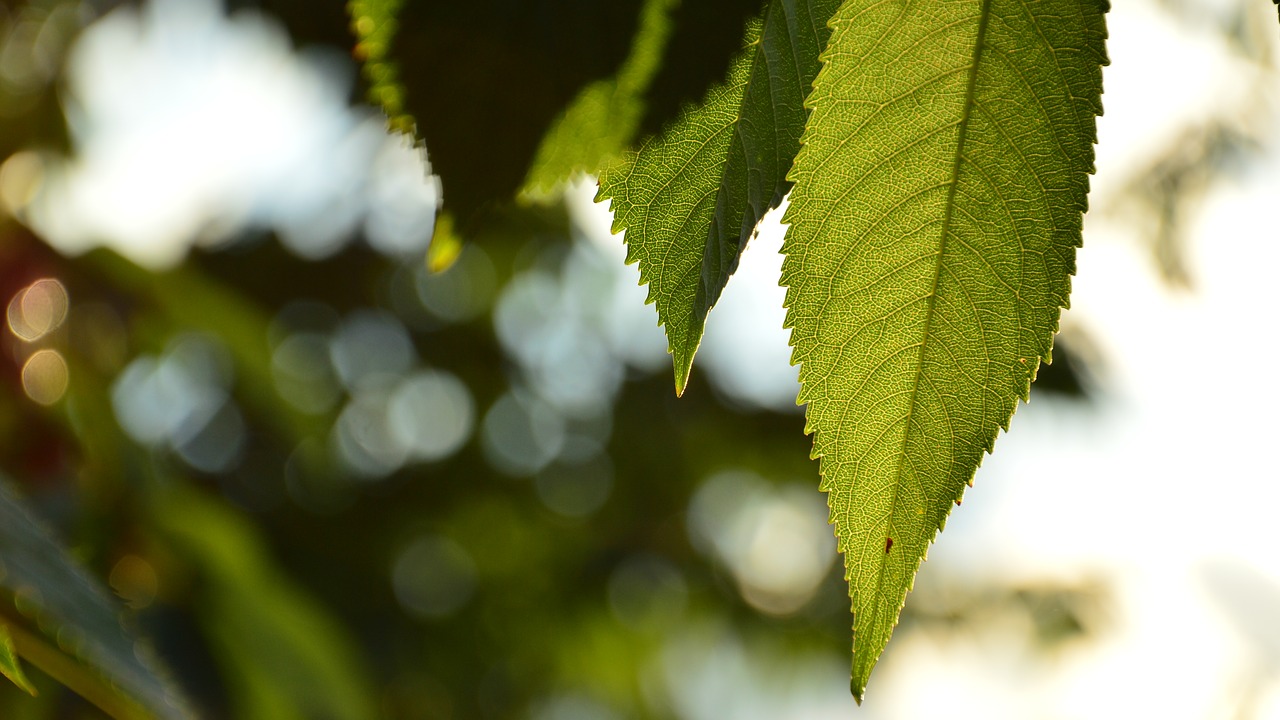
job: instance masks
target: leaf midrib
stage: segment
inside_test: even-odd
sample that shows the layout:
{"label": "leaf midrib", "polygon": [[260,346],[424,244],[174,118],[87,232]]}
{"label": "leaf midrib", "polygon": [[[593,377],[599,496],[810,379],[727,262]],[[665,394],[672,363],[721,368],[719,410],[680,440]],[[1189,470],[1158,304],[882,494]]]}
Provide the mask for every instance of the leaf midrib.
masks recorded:
{"label": "leaf midrib", "polygon": [[[936,310],[937,293],[950,232],[961,165],[964,161],[964,150],[972,109],[975,105],[976,85],[979,64],[983,50],[992,0],[982,0],[973,53],[959,127],[955,154],[942,224],[939,248],[934,267],[932,286],[928,298],[922,339],[918,346],[917,370],[914,377],[907,414],[904,418],[901,442],[903,451],[898,454],[897,466],[894,472],[889,510],[887,537],[892,537],[894,518],[897,514],[902,472],[907,459],[906,444],[915,410],[918,406],[917,399],[920,387],[923,383],[923,358],[928,345]],[[877,564],[876,596],[883,597],[885,570],[888,560],[888,550]]]}

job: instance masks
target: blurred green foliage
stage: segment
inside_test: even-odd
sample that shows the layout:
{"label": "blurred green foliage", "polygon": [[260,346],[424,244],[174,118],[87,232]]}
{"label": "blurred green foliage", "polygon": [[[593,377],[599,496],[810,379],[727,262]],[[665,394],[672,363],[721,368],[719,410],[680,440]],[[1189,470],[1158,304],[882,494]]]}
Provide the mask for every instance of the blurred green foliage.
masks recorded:
{"label": "blurred green foliage", "polygon": [[12,636],[8,626],[0,625],[0,672],[22,690],[34,696],[38,694],[23,671]]}
{"label": "blurred green foliage", "polygon": [[[201,718],[536,718],[696,717],[690,690],[725,646],[770,657],[767,667],[846,662],[848,613],[842,578],[825,563],[804,592],[758,588],[691,517],[690,502],[728,470],[751,499],[724,527],[761,512],[793,512],[786,489],[802,487],[822,514],[800,412],[745,408],[718,392],[697,369],[682,400],[674,399],[664,364],[624,358],[600,324],[616,258],[601,254],[561,197],[551,192],[532,205],[509,201],[529,178],[546,188],[534,156],[562,171],[579,162],[542,143],[548,126],[567,139],[605,115],[617,136],[587,152],[591,161],[658,127],[723,74],[754,1],[701,2],[408,2],[390,58],[410,68],[404,107],[418,121],[436,169],[452,180],[445,202],[460,218],[465,245],[449,270],[429,274],[420,256],[396,260],[356,244],[323,261],[295,258],[267,233],[218,251],[198,250],[176,270],[148,271],[105,249],[65,258],[12,216],[0,215],[0,297],[7,303],[40,279],[57,279],[70,300],[64,321],[30,342],[5,329],[0,345],[0,469],[15,480],[27,507],[50,522],[88,572],[113,590]],[[66,144],[55,78],[72,31],[107,8],[87,3],[32,1],[0,11],[8,53],[21,22],[42,22],[53,67],[26,85],[5,84],[0,156]],[[38,698],[0,682],[2,718],[96,718],[102,713],[40,671],[26,666]],[[283,20],[298,41],[349,46],[340,3],[254,2]],[[575,376],[549,378],[531,350],[511,340],[537,333],[572,337],[596,359]],[[66,365],[66,392],[43,406],[23,383],[24,369],[38,350],[55,351]],[[544,299],[579,297],[580,314],[510,300],[516,286]],[[1041,378],[1081,392],[1076,377],[1055,363]],[[602,391],[584,398],[575,391],[598,376]],[[432,399],[426,412],[399,397]],[[27,628],[57,639],[58,626]],[[457,441],[440,440],[449,417]]]}

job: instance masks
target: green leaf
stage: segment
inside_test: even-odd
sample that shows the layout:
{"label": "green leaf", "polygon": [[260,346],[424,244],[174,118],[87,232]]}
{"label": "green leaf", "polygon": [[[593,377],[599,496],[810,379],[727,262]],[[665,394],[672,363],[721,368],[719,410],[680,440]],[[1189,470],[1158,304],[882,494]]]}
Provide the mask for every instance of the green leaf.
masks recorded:
{"label": "green leaf", "polygon": [[[100,586],[68,554],[45,527],[23,508],[4,480],[0,479],[0,586],[13,593],[13,608],[40,628],[62,650],[95,670],[106,681],[157,718],[189,717],[185,701],[176,688],[167,681],[145,647],[136,642],[122,627],[117,606]],[[60,656],[56,649],[31,643],[32,649],[41,655],[27,658],[116,717],[130,717],[136,712],[131,708],[120,707],[113,690],[91,679],[83,682],[79,664]],[[20,628],[15,626],[9,629],[17,638]]]}
{"label": "green leaf", "polygon": [[0,674],[7,678],[24,691],[33,696],[37,696],[37,691],[24,674],[15,648],[13,639],[5,622],[0,622]]}
{"label": "green leaf", "polygon": [[362,60],[362,70],[370,86],[368,91],[369,101],[381,107],[388,119],[388,128],[413,137],[416,131],[414,118],[405,109],[405,88],[400,80],[398,66],[389,58],[398,27],[398,17],[404,0],[348,0],[347,9],[351,22],[351,29],[357,40],[354,55]]}
{"label": "green leaf", "polygon": [[662,61],[662,54],[672,30],[670,15],[680,0],[646,0],[630,53],[614,78],[595,82],[585,87],[574,101],[549,129],[533,159],[525,186],[525,192],[544,192],[577,172],[594,172],[620,155],[635,137],[646,107],[644,97]]}
{"label": "green leaf", "polygon": [[779,204],[791,185],[786,177],[807,120],[803,100],[818,69],[818,53],[830,33],[824,22],[839,4],[838,0],[771,1],[761,25],[748,33],[748,47],[732,64],[726,84],[712,89],[702,104],[686,111],[668,131],[646,142],[634,156],[601,174],[598,201],[611,197],[615,218],[613,231],[627,230],[628,262],[640,262],[641,281],[649,284],[649,302],[655,303],[673,358],[677,393],[682,393],[709,313],[737,265],[739,256],[765,212]]}
{"label": "green leaf", "polygon": [[1025,400],[1040,361],[1049,362],[1053,334],[1067,300],[1086,199],[1105,58],[1105,7],[1100,0],[968,0],[953,3],[849,0],[830,22],[834,30],[808,104],[813,111],[793,170],[783,277],[794,361],[799,364],[807,418],[845,565],[854,615],[852,691],[860,701],[871,670],[887,642],[926,550],[1002,427],[1006,429],[1019,397]]}

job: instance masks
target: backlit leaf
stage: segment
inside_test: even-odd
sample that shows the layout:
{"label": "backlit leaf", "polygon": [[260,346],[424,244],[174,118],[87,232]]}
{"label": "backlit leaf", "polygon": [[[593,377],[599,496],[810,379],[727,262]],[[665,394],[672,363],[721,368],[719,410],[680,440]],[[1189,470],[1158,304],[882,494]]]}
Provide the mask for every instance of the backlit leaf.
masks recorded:
{"label": "backlit leaf", "polygon": [[[103,589],[74,561],[41,523],[25,510],[4,481],[0,480],[0,587],[12,594],[13,609],[44,631],[57,646],[78,660],[56,657],[58,651],[50,647],[44,653],[52,663],[71,668],[83,663],[156,718],[180,718],[189,716],[184,698],[163,676],[145,648],[127,634],[119,619],[119,609]],[[47,672],[56,673],[56,668],[41,665]],[[76,691],[88,695],[81,686]],[[105,684],[101,689],[109,697]]]}
{"label": "backlit leaf", "polygon": [[802,102],[818,69],[818,53],[830,32],[824,22],[840,3],[836,0],[773,1],[768,5],[762,25],[748,33],[748,47],[732,64],[726,84],[712,89],[702,104],[687,110],[667,132],[646,142],[635,155],[601,175],[599,201],[610,197],[615,214],[614,231],[627,230],[628,262],[639,262],[642,282],[649,283],[649,301],[655,303],[672,352],[677,392],[682,392],[709,313],[737,265],[739,255],[765,213],[780,203],[790,186],[786,176],[798,147],[807,114]]}
{"label": "backlit leaf", "polygon": [[943,2],[849,0],[831,20],[833,31],[808,103],[812,113],[794,169],[783,272],[794,362],[801,363],[801,402],[808,403],[807,418],[845,565],[854,615],[853,693],[860,699],[873,666],[887,642],[926,550],[1001,428],[1006,428],[1019,397],[1025,399],[1040,362],[1049,361],[1052,338],[1067,300],[1088,186],[1104,56],[1104,4],[1098,0],[967,0]]}

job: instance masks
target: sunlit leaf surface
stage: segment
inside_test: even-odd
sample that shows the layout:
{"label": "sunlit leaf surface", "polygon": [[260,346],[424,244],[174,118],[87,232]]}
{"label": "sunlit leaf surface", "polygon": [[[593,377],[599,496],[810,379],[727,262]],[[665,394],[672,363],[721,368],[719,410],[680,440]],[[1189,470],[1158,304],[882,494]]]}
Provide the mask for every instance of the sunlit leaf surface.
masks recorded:
{"label": "sunlit leaf surface", "polygon": [[734,62],[725,85],[713,89],[701,105],[688,109],[668,131],[644,144],[636,155],[602,175],[599,199],[611,198],[615,217],[614,231],[627,230],[628,262],[640,262],[641,280],[649,284],[649,300],[656,304],[660,321],[665,326],[675,370],[677,392],[682,392],[709,313],[735,268],[740,254],[764,214],[779,203],[790,187],[786,175],[799,144],[807,113],[802,102],[818,69],[818,53],[830,32],[824,23],[839,4],[833,0],[775,1],[768,6],[762,27],[749,33],[750,45]]}
{"label": "sunlit leaf surface", "polygon": [[812,114],[794,170],[783,274],[795,362],[800,363],[807,418],[849,580],[854,617],[853,692],[858,699],[893,628],[929,544],[1016,407],[1050,350],[1061,307],[1066,305],[1085,205],[1104,57],[1103,3],[1077,0],[927,2],[854,0],[840,7],[811,97]]}
{"label": "sunlit leaf surface", "polygon": [[215,651],[230,670],[234,716],[306,720],[315,717],[352,720],[377,716],[366,679],[354,648],[341,627],[324,610],[273,566],[252,526],[244,518],[199,492],[174,488],[161,495],[159,519],[164,533],[178,551],[189,557],[208,585],[200,599],[199,613]]}

